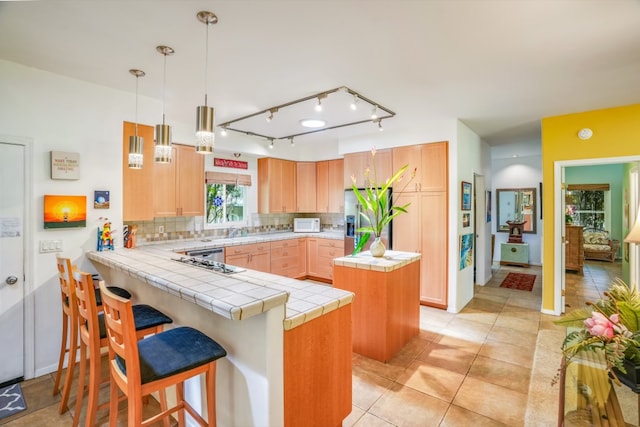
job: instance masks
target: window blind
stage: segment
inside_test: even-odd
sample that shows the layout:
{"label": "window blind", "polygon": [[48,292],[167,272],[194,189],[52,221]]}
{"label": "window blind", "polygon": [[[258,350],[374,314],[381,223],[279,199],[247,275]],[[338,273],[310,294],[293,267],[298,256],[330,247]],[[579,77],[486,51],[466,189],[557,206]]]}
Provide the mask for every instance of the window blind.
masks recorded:
{"label": "window blind", "polygon": [[610,184],[606,183],[604,184],[570,184],[566,187],[568,191],[610,191]]}
{"label": "window blind", "polygon": [[251,186],[251,175],[245,174],[237,174],[218,172],[212,172],[210,171],[205,173],[205,182],[208,184],[225,184],[236,185]]}

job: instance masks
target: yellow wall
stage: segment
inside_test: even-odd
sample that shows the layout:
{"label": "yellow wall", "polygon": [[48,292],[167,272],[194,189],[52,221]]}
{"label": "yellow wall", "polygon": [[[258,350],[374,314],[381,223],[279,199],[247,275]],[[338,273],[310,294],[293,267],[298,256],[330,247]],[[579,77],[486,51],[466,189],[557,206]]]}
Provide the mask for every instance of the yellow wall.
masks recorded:
{"label": "yellow wall", "polygon": [[[554,254],[555,231],[554,226],[554,215],[558,214],[554,202],[554,162],[565,160],[592,159],[640,155],[640,104],[546,118],[542,120],[542,159],[544,191],[543,202],[544,233],[543,238],[543,309],[554,311],[554,272],[556,259],[560,263],[560,254]],[[592,138],[585,141],[578,139],[577,132],[583,128],[590,128],[593,132]]]}

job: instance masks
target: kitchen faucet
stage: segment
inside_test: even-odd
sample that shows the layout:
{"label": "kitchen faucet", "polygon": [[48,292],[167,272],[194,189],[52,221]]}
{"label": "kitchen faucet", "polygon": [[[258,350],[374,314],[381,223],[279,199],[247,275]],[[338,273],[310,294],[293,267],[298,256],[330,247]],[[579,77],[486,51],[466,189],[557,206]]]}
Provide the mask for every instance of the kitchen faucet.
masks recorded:
{"label": "kitchen faucet", "polygon": [[238,232],[239,232],[243,229],[240,227],[229,227],[228,230],[228,238],[233,238],[237,236]]}

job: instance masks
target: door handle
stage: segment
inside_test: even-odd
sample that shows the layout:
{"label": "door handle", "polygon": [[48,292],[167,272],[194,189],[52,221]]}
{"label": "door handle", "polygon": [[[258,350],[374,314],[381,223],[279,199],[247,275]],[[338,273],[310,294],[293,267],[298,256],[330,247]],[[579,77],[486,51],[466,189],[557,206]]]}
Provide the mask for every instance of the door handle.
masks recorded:
{"label": "door handle", "polygon": [[18,279],[16,276],[8,276],[5,281],[8,285],[13,285],[17,283]]}

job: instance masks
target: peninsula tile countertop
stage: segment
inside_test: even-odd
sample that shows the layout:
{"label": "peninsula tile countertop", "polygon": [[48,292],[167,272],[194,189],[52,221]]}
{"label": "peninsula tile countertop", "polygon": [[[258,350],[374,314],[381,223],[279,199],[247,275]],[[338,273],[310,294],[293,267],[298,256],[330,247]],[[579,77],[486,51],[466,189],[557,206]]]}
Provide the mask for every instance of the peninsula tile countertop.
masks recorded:
{"label": "peninsula tile countertop", "polygon": [[206,241],[178,241],[144,246],[134,249],[119,248],[114,251],[88,252],[87,257],[91,260],[110,268],[121,271],[150,285],[170,293],[182,299],[190,301],[217,314],[232,320],[243,320],[267,311],[276,306],[285,304],[286,311],[283,327],[288,330],[352,302],[353,293],[328,286],[289,278],[273,274],[249,270],[233,274],[224,274],[173,261],[181,256],[179,252],[190,249],[202,249],[308,237],[338,239],[342,237],[341,233],[276,233],[262,235]]}
{"label": "peninsula tile countertop", "polygon": [[334,259],[334,265],[354,268],[368,270],[387,272],[395,270],[420,259],[422,254],[418,253],[404,252],[399,251],[387,250],[383,257],[373,257],[369,251],[362,252],[354,256],[350,255]]}

